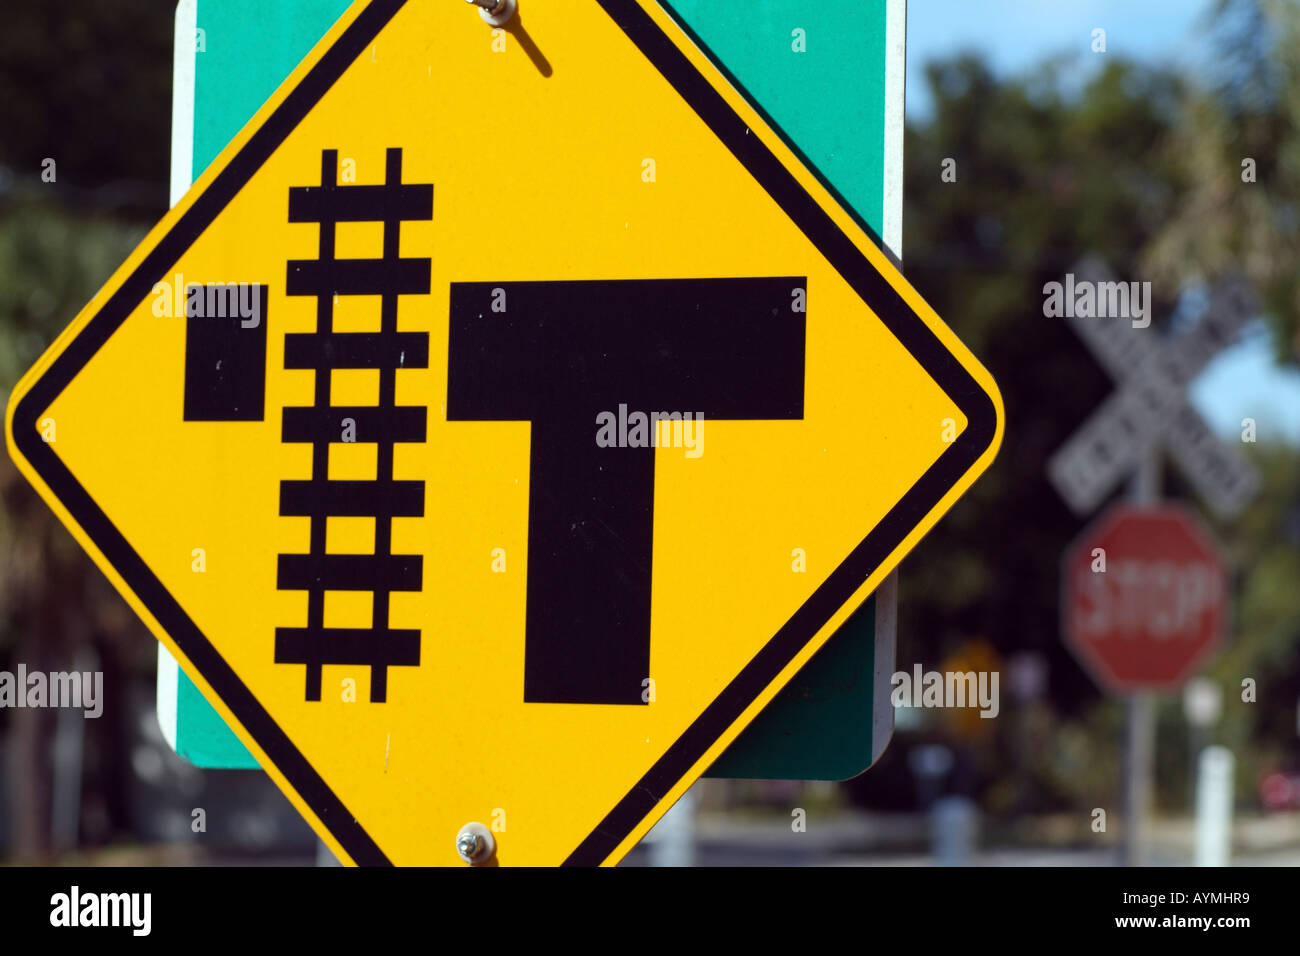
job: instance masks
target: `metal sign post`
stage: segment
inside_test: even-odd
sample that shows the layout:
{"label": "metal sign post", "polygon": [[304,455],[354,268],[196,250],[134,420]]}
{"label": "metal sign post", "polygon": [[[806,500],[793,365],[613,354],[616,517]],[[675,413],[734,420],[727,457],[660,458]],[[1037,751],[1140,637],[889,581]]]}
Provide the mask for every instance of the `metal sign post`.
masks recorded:
{"label": "metal sign post", "polygon": [[[1091,513],[1129,473],[1131,507],[1155,513],[1160,510],[1162,452],[1166,452],[1215,514],[1236,515],[1259,487],[1259,476],[1237,448],[1217,439],[1187,400],[1186,389],[1214,355],[1234,342],[1242,326],[1255,314],[1253,298],[1242,280],[1231,280],[1215,286],[1207,308],[1192,329],[1165,340],[1123,318],[1100,319],[1067,309],[1066,316],[1091,352],[1121,386],[1048,461],[1048,476],[1069,506],[1078,514]],[[1193,642],[1174,655],[1168,642],[1139,643],[1133,634],[1150,633],[1152,621],[1126,620],[1122,627],[1080,626],[1079,607],[1088,604],[1094,582],[1098,599],[1109,593],[1099,579],[1089,580],[1088,553],[1097,538],[1067,553],[1064,631],[1076,654],[1101,684],[1124,696],[1126,714],[1122,855],[1126,864],[1139,867],[1149,861],[1148,819],[1152,800],[1155,741],[1155,691],[1180,682],[1217,639],[1222,606],[1200,608],[1212,616],[1186,621]],[[1223,597],[1216,557],[1203,555],[1204,563],[1194,566],[1185,589],[1207,588]],[[1091,257],[1075,267],[1075,281],[1103,286],[1116,280],[1107,265]],[[1144,593],[1137,600],[1149,611],[1161,598]],[[1113,575],[1116,555],[1104,555],[1101,560],[1110,562]],[[1122,614],[1133,617],[1133,608],[1126,606]]]}
{"label": "metal sign post", "polygon": [[[1149,836],[1148,827],[1153,787],[1156,727],[1154,695],[1148,690],[1135,690],[1126,694],[1126,735],[1122,858],[1126,866],[1146,866],[1149,860]],[[1131,501],[1137,506],[1157,504],[1160,496],[1161,468],[1159,451],[1148,448],[1141,456],[1138,468],[1132,479]]]}

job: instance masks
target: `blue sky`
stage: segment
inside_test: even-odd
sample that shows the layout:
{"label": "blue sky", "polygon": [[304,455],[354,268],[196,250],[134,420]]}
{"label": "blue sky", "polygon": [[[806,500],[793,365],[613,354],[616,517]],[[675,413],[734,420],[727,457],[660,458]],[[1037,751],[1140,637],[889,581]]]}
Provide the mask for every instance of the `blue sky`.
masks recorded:
{"label": "blue sky", "polygon": [[[908,118],[923,118],[933,108],[925,90],[924,66],[927,61],[965,51],[981,52],[999,75],[1023,75],[1048,58],[1067,57],[1071,82],[1083,82],[1105,59],[1091,51],[1093,29],[1106,29],[1107,56],[1121,55],[1154,63],[1182,64],[1194,70],[1210,56],[1201,26],[1213,0],[909,0],[907,103]],[[1192,388],[1192,400],[1217,432],[1239,439],[1242,418],[1255,418],[1261,442],[1275,435],[1300,445],[1300,371],[1279,369],[1272,360],[1271,344],[1263,330],[1257,327],[1237,346],[1217,357]]]}
{"label": "blue sky", "polygon": [[930,106],[925,90],[923,67],[927,60],[965,50],[981,51],[999,74],[1025,73],[1044,60],[1062,55],[1076,58],[1080,79],[1104,62],[1103,55],[1091,51],[1093,28],[1105,29],[1107,53],[1155,63],[1190,63],[1208,54],[1199,26],[1212,6],[1211,0],[908,0],[908,113],[926,114]]}

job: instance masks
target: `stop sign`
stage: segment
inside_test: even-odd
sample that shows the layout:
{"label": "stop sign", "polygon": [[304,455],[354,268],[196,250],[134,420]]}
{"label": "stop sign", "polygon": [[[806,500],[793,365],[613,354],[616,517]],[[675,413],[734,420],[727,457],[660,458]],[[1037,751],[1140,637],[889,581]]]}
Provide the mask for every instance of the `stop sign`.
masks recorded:
{"label": "stop sign", "polygon": [[1195,519],[1181,508],[1166,505],[1149,507],[1117,506],[1106,512],[1067,552],[1064,564],[1063,631],[1075,655],[1101,685],[1120,691],[1172,688],[1185,680],[1219,641],[1226,617],[1226,585],[1223,567],[1216,550]]}

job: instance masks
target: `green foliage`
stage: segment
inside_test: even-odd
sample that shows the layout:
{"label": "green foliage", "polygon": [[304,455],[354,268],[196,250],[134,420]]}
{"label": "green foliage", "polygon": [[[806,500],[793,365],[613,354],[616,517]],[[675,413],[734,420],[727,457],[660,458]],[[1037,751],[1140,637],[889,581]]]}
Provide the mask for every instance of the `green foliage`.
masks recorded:
{"label": "green foliage", "polygon": [[[55,205],[14,203],[0,211],[0,393],[7,405],[8,394],[20,375],[32,365],[144,235],[140,227],[96,216],[81,217]],[[108,600],[89,560],[20,476],[5,456],[0,464],[0,604],[6,610],[0,617],[0,651],[13,646],[22,635],[18,632],[48,598],[94,592],[98,603]],[[85,615],[99,616],[99,608],[85,608]],[[63,610],[75,614],[75,604]],[[125,609],[118,598],[111,601]],[[121,624],[120,612],[113,617]]]}
{"label": "green foliage", "polygon": [[[66,0],[58,3],[26,3],[7,6],[0,36],[0,103],[4,103],[4,122],[0,126],[0,393],[6,402],[13,385],[76,315],[144,235],[144,226],[166,210],[174,2],[170,0]],[[0,469],[0,658],[40,626],[58,626],[68,639],[85,640],[87,634],[130,641],[147,651],[140,629],[88,559],[5,457]],[[44,159],[56,161],[54,182],[41,180]]]}
{"label": "green foliage", "polygon": [[22,203],[0,209],[0,392],[7,396],[10,389],[125,258],[144,235],[144,229],[97,215],[85,216],[52,204]]}
{"label": "green foliage", "polygon": [[[1229,71],[1242,98],[1234,114],[1226,89],[1199,89],[1166,69],[1154,70],[1116,58],[1073,99],[1063,94],[1052,63],[1025,80],[1000,81],[972,56],[930,65],[926,73],[936,106],[931,120],[907,128],[904,264],[908,277],[985,363],[1001,386],[1007,411],[1007,436],[996,464],[904,563],[901,576],[899,661],[933,666],[955,647],[977,638],[990,640],[1004,657],[1031,648],[1046,655],[1050,675],[1049,708],[1006,701],[994,742],[949,738],[949,744],[978,754],[986,807],[996,813],[1117,805],[1124,709],[1101,693],[1061,643],[1059,619],[1060,557],[1085,523],[1069,513],[1045,478],[1046,461],[1114,387],[1066,323],[1042,316],[1043,283],[1061,279],[1085,253],[1099,253],[1125,279],[1154,280],[1156,330],[1186,282],[1217,276],[1241,264],[1274,307],[1270,317],[1278,330],[1292,329],[1297,308],[1285,301],[1297,279],[1295,237],[1285,230],[1300,171],[1289,167],[1300,93],[1289,64],[1300,44],[1265,46],[1284,68],[1263,71],[1280,95],[1247,94],[1250,72]],[[1294,448],[1260,446],[1253,456],[1265,477],[1264,489],[1239,521],[1216,526],[1234,579],[1230,642],[1209,672],[1225,686],[1225,713],[1214,738],[1237,752],[1239,795],[1253,803],[1258,777],[1296,753],[1295,705],[1300,692],[1300,455]],[[1167,809],[1185,810],[1189,785],[1189,742],[1179,694],[1171,694],[1160,704],[1159,799]],[[1239,138],[1259,143],[1271,181],[1261,188],[1240,183],[1240,161],[1228,155]],[[1259,704],[1240,703],[1240,680],[1249,675],[1259,682]],[[957,183],[943,183],[940,173],[944,157],[957,160]],[[1166,491],[1176,492],[1180,484],[1171,472]]]}
{"label": "green foliage", "polygon": [[9,166],[20,178],[38,175],[45,156],[57,160],[60,181],[83,190],[125,180],[149,183],[159,205],[165,205],[168,162],[174,0],[62,0],[6,4],[0,38],[0,103],[4,104],[4,121],[0,128],[0,165]]}
{"label": "green foliage", "polygon": [[[1175,77],[1117,60],[1082,91],[1077,102],[1066,101],[1050,67],[1030,81],[997,82],[979,61],[968,57],[930,66],[927,76],[937,105],[932,122],[909,128],[906,144],[905,272],[918,289],[990,369],[1002,389],[1007,412],[1007,439],[996,463],[903,566],[904,632],[927,635],[940,646],[975,635],[989,637],[1003,654],[1034,648],[1048,655],[1056,702],[1068,711],[1092,696],[1092,688],[1058,640],[1058,555],[1080,528],[1045,479],[1045,462],[1113,387],[1065,323],[1043,317],[1043,284],[1058,279],[1087,253],[1100,253],[1124,276],[1180,200],[1179,179],[1159,148],[1175,121],[1182,85]],[[945,184],[939,175],[944,157],[957,160],[958,182]]]}
{"label": "green foliage", "polygon": [[[1182,104],[1178,122],[1162,153],[1191,186],[1155,241],[1143,253],[1143,270],[1164,285],[1201,277],[1210,279],[1241,267],[1259,291],[1275,331],[1279,357],[1300,362],[1300,269],[1300,124],[1300,5],[1284,0],[1221,0],[1215,22],[1219,64],[1208,74],[1209,86],[1191,91]],[[1254,161],[1256,182],[1243,182],[1243,160]]]}

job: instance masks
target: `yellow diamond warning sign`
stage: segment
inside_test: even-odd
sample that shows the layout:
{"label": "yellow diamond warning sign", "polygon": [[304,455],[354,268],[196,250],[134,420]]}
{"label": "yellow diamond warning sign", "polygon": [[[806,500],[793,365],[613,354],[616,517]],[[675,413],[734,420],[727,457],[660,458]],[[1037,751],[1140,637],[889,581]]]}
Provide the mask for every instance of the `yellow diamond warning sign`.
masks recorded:
{"label": "yellow diamond warning sign", "polygon": [[357,2],[20,383],[7,410],[8,447],[21,468],[330,847],[352,863],[459,863],[457,834],[480,822],[500,864],[613,863],[637,842],[990,463],[1001,434],[1001,404],[991,378],[784,143],[653,0],[522,5],[504,40],[458,2]]}

